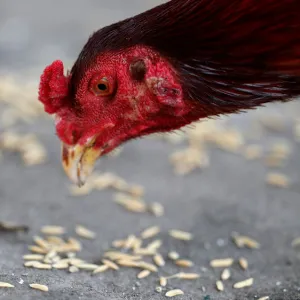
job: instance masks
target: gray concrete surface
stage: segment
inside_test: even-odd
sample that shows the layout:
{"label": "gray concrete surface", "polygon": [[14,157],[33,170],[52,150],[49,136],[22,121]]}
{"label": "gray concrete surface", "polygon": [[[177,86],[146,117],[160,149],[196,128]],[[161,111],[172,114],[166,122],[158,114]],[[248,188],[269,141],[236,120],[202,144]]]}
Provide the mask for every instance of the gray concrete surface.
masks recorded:
{"label": "gray concrete surface", "polygon": [[[252,132],[249,124],[259,115],[283,112],[289,127],[281,134],[266,132],[258,142],[264,144],[283,138],[292,142],[293,152],[286,166],[280,170],[289,175],[293,183],[291,188],[286,190],[266,186],[264,180],[267,168],[259,162],[248,162],[241,157],[214,149],[211,150],[211,166],[205,171],[196,171],[184,178],[174,175],[167,158],[177,147],[160,140],[146,139],[128,143],[120,157],[102,159],[97,169],[115,172],[131,182],[143,185],[146,190],[146,201],[157,200],[165,205],[166,213],[162,218],[125,212],[113,203],[111,191],[93,192],[85,197],[75,198],[70,196],[68,190],[69,183],[61,168],[59,146],[50,121],[42,120],[35,124],[22,126],[21,131],[36,133],[49,151],[47,161],[44,165],[25,168],[17,154],[5,153],[0,165],[0,220],[29,224],[31,231],[27,234],[0,234],[0,281],[12,282],[17,288],[10,290],[0,290],[0,300],[20,299],[25,300],[46,299],[53,300],[76,299],[166,299],[163,295],[155,292],[156,280],[154,276],[142,281],[136,280],[136,271],[123,269],[119,272],[109,272],[96,277],[83,273],[69,274],[63,271],[38,271],[22,267],[22,255],[26,253],[33,236],[44,224],[56,224],[64,226],[72,232],[75,224],[80,223],[94,230],[98,236],[97,240],[84,242],[84,249],[80,256],[89,261],[96,261],[108,247],[111,241],[140,231],[150,225],[159,224],[165,231],[162,236],[166,242],[163,248],[163,253],[172,248],[176,249],[185,257],[190,258],[196,263],[192,270],[201,273],[201,278],[194,282],[184,282],[172,281],[168,288],[182,288],[186,294],[178,299],[234,300],[255,299],[268,294],[272,300],[300,300],[300,253],[290,247],[293,238],[300,235],[299,171],[300,167],[299,144],[293,143],[291,121],[299,111],[298,104],[274,105],[246,115],[232,117],[232,121],[246,133]],[[121,0],[111,2],[99,0],[82,1],[68,0],[53,2],[37,0],[17,1],[2,0],[0,4],[0,56],[1,72],[22,75],[38,76],[43,67],[54,59],[59,58],[72,62],[91,31],[111,22],[139,12],[160,2],[152,0],[145,1]],[[218,272],[205,268],[213,257],[247,257],[250,267],[246,274],[235,265],[233,269],[233,280],[227,283],[225,291],[221,293],[215,291],[214,283],[218,276]],[[236,248],[229,239],[232,230],[249,235],[261,242],[261,249],[254,251]],[[189,243],[178,243],[167,237],[166,230],[176,228],[193,232],[195,239]],[[255,279],[253,287],[241,290],[232,290],[232,283],[252,275]],[[27,284],[37,281],[49,285],[50,291],[44,294],[30,289]],[[175,268],[168,264],[167,271],[174,272]]]}

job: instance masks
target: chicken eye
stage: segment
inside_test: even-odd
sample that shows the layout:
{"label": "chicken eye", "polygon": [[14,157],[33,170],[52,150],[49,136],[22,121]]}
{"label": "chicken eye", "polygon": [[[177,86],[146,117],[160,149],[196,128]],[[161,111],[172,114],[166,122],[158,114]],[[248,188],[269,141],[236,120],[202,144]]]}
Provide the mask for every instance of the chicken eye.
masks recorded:
{"label": "chicken eye", "polygon": [[111,94],[112,92],[111,87],[108,80],[105,78],[101,78],[103,79],[98,79],[94,81],[93,80],[92,87],[91,87],[94,94],[101,96],[107,96]]}

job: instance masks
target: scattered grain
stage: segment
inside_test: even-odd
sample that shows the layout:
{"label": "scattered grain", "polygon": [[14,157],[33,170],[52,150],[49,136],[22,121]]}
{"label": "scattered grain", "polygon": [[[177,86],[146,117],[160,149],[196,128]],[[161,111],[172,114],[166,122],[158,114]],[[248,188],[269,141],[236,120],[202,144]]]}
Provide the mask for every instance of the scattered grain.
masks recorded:
{"label": "scattered grain", "polygon": [[130,198],[128,195],[121,194],[117,194],[115,198],[115,202],[119,204],[125,208],[130,211],[139,213],[146,212],[147,210],[147,206],[143,201],[135,199]]}
{"label": "scattered grain", "polygon": [[128,236],[124,246],[124,249],[129,249],[133,248],[133,244],[134,245],[137,238],[136,236],[131,234],[131,235]]}
{"label": "scattered grain", "polygon": [[96,269],[93,271],[93,274],[101,273],[104,272],[109,269],[109,266],[107,265],[102,265],[100,266]]}
{"label": "scattered grain", "polygon": [[167,278],[165,277],[161,277],[159,278],[160,286],[165,287],[167,284]]}
{"label": "scattered grain", "polygon": [[43,269],[48,270],[52,269],[52,266],[49,264],[42,263],[39,261],[28,261],[24,263],[24,266],[27,267],[32,267],[38,269]]}
{"label": "scattered grain", "polygon": [[35,236],[33,239],[36,244],[40,247],[47,250],[49,249],[49,243],[47,241],[42,238],[38,236]]}
{"label": "scattered grain", "polygon": [[142,197],[144,194],[144,188],[142,186],[138,185],[133,185],[129,188],[128,189],[128,193],[129,193],[136,197]]}
{"label": "scattered grain", "polygon": [[148,270],[144,270],[140,272],[137,276],[138,279],[142,279],[147,277],[152,273]]}
{"label": "scattered grain", "polygon": [[115,251],[108,251],[104,253],[104,257],[106,257],[112,260],[130,260],[134,261],[142,259],[141,258],[141,256],[136,255],[132,255],[121,252]]}
{"label": "scattered grain", "polygon": [[126,267],[133,267],[138,268],[140,267],[139,262],[131,260],[126,259],[122,259],[117,261],[118,265]]}
{"label": "scattered grain", "polygon": [[140,261],[142,262],[138,262],[138,267],[141,268],[148,270],[152,272],[157,272],[158,270],[156,266],[150,263],[146,263],[148,262]]}
{"label": "scattered grain", "polygon": [[243,270],[247,270],[248,268],[248,261],[244,258],[243,257],[239,259],[239,264]]}
{"label": "scattered grain", "polygon": [[181,279],[192,280],[196,279],[200,277],[200,275],[196,273],[189,273],[179,272],[181,273],[177,273],[176,276],[177,278]]}
{"label": "scattered grain", "polygon": [[35,283],[31,284],[28,285],[31,287],[31,288],[45,292],[49,291],[49,290],[48,286]]}
{"label": "scattered grain", "polygon": [[99,265],[86,263],[81,263],[83,264],[78,264],[77,266],[79,269],[88,270],[94,271],[95,270],[99,267]]}
{"label": "scattered grain", "polygon": [[57,256],[57,252],[54,250],[50,250],[45,257],[45,259],[52,259]]}
{"label": "scattered grain", "polygon": [[[0,222],[0,231],[5,232],[27,232],[29,229],[29,227],[25,225],[21,225],[15,224],[8,222],[2,222],[4,221]],[[0,152],[0,161],[1,159],[1,150]]]}
{"label": "scattered grain", "polygon": [[153,258],[154,261],[157,266],[161,267],[165,265],[165,261],[162,256],[161,254],[156,254]]}
{"label": "scattered grain", "polygon": [[152,249],[144,248],[138,248],[134,249],[134,254],[137,255],[147,256],[151,256],[156,254],[156,250]]}
{"label": "scattered grain", "polygon": [[115,270],[119,270],[119,267],[113,262],[107,259],[103,259],[102,262],[103,264],[108,266],[110,268]]}
{"label": "scattered grain", "polygon": [[266,183],[270,185],[282,188],[287,188],[290,186],[290,182],[289,178],[285,175],[278,172],[272,172],[268,174],[267,173],[266,179]]}
{"label": "scattered grain", "polygon": [[160,248],[162,244],[162,240],[156,239],[158,240],[155,240],[149,244],[148,245],[146,248],[150,251],[154,251],[155,252]]}
{"label": "scattered grain", "polygon": [[0,282],[0,288],[14,288],[14,285],[11,284],[6,282]]}
{"label": "scattered grain", "polygon": [[47,250],[38,246],[34,245],[32,245],[28,247],[29,250],[34,253],[41,254],[47,254]]}
{"label": "scattered grain", "polygon": [[46,257],[44,255],[36,254],[27,254],[23,256],[23,259],[26,260],[35,261],[42,260]]}
{"label": "scattered grain", "polygon": [[251,249],[258,249],[260,248],[260,244],[255,240],[254,239],[247,236],[236,234],[238,233],[234,233],[232,236],[233,240],[237,247],[241,248],[246,247],[250,248]]}
{"label": "scattered grain", "polygon": [[214,268],[217,268],[222,267],[220,268],[226,267],[224,268],[229,267],[233,264],[234,260],[233,258],[226,258],[222,259],[215,259],[210,262],[210,266]]}
{"label": "scattered grain", "polygon": [[174,289],[169,291],[164,295],[167,297],[172,297],[180,295],[184,295],[184,292],[182,290],[178,289]]}
{"label": "scattered grain", "polygon": [[65,233],[65,228],[61,227],[62,226],[46,225],[48,226],[43,226],[41,230],[42,233],[46,235],[53,235],[53,236],[57,235],[61,235]]}
{"label": "scattered grain", "polygon": [[76,252],[81,251],[82,247],[80,242],[77,239],[73,238],[69,238],[68,241],[70,247],[68,248],[71,248],[67,251],[65,252]]}
{"label": "scattered grain", "polygon": [[244,155],[246,159],[251,160],[258,159],[262,157],[263,151],[261,146],[259,145],[248,145],[245,149],[244,151]]}
{"label": "scattered grain", "polygon": [[181,267],[192,267],[194,265],[192,261],[185,259],[178,259],[180,260],[176,260],[175,263],[177,265]]}
{"label": "scattered grain", "polygon": [[134,251],[141,248],[142,246],[143,241],[141,240],[142,239],[136,238],[132,245],[132,248]]}
{"label": "scattered grain", "polygon": [[254,279],[252,278],[251,278],[235,283],[233,286],[233,288],[238,289],[251,286],[253,285]]}
{"label": "scattered grain", "polygon": [[56,269],[67,269],[69,266],[70,265],[66,262],[62,262],[60,261],[58,262],[54,264],[53,263],[53,268]]}
{"label": "scattered grain", "polygon": [[291,244],[293,246],[291,247],[296,247],[300,246],[300,237],[298,237],[294,239]]}
{"label": "scattered grain", "polygon": [[268,300],[271,298],[268,296],[264,296],[262,297],[261,297],[257,300]]}
{"label": "scattered grain", "polygon": [[179,230],[170,230],[169,232],[170,236],[171,236],[176,239],[183,240],[187,241],[192,240],[193,237],[191,233]]}
{"label": "scattered grain", "polygon": [[157,217],[160,217],[164,215],[164,208],[162,204],[157,202],[155,202],[149,205],[149,211]]}
{"label": "scattered grain", "polygon": [[118,248],[123,248],[125,245],[126,241],[124,240],[116,240],[112,242],[113,247]]}
{"label": "scattered grain", "polygon": [[216,146],[225,151],[227,151],[237,153],[244,144],[244,138],[242,134],[238,131],[234,129],[227,129],[217,133],[213,136],[212,136],[210,141],[214,143]]}
{"label": "scattered grain", "polygon": [[230,279],[231,275],[231,274],[230,270],[226,268],[226,269],[223,270],[221,274],[221,280],[225,281],[226,280]]}
{"label": "scattered grain", "polygon": [[176,260],[179,259],[180,255],[176,252],[174,251],[172,251],[168,253],[168,257],[172,260]]}
{"label": "scattered grain", "polygon": [[70,266],[69,268],[69,272],[72,273],[78,272],[79,271],[78,267],[74,266]]}
{"label": "scattered grain", "polygon": [[158,286],[155,288],[156,292],[161,293],[162,291],[162,287],[160,286]]}
{"label": "scattered grain", "polygon": [[224,286],[222,281],[218,280],[217,282],[216,280],[216,287],[218,291],[224,291]]}
{"label": "scattered grain", "polygon": [[63,239],[61,237],[53,236],[48,236],[46,239],[49,244],[54,245],[63,245],[65,243]]}
{"label": "scattered grain", "polygon": [[81,237],[87,239],[94,239],[96,236],[96,234],[85,227],[81,225],[77,225],[75,229],[76,234]]}
{"label": "scattered grain", "polygon": [[153,226],[151,227],[150,227],[144,230],[141,234],[141,238],[146,239],[151,238],[157,235],[160,231],[160,230],[159,226]]}
{"label": "scattered grain", "polygon": [[85,263],[82,259],[76,258],[69,258],[71,259],[66,259],[67,262],[71,265],[79,267],[78,266]]}

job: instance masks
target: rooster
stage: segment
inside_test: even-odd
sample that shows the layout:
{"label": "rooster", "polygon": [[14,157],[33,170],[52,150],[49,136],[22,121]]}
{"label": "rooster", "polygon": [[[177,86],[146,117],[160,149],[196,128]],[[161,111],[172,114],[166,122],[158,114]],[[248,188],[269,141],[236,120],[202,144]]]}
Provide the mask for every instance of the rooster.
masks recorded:
{"label": "rooster", "polygon": [[65,172],[71,180],[81,186],[92,172],[97,159],[113,150],[124,142],[156,132],[166,132],[177,129],[203,118],[225,114],[236,113],[257,107],[269,102],[293,100],[300,95],[300,0],[275,1],[271,0],[172,0],[140,14],[103,28],[93,33],[89,38],[70,71],[65,76],[63,63],[59,60],[46,67],[41,77],[39,91],[39,100],[43,103],[46,113],[55,114],[56,132],[62,143],[62,161]]}

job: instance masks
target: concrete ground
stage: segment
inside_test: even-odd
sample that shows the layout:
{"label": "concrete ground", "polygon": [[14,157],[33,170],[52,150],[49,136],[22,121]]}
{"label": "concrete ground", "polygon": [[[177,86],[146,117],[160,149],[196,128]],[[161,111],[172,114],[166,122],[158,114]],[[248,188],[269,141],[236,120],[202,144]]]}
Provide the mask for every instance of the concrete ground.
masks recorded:
{"label": "concrete ground", "polygon": [[[14,284],[16,289],[0,289],[0,300],[26,300],[45,299],[54,300],[77,299],[165,299],[164,293],[156,293],[157,277],[153,276],[143,280],[136,280],[136,270],[123,269],[118,272],[108,272],[94,277],[85,272],[70,274],[64,271],[41,271],[24,268],[22,258],[41,226],[48,224],[63,225],[72,235],[75,224],[83,224],[97,233],[97,239],[93,241],[83,241],[83,251],[78,255],[90,262],[97,261],[113,240],[134,234],[151,225],[161,225],[162,231],[161,238],[165,241],[161,251],[164,255],[171,249],[177,250],[183,257],[190,258],[195,264],[191,271],[200,273],[202,278],[191,282],[172,280],[166,289],[181,288],[186,293],[177,299],[214,300],[247,300],[269,295],[271,300],[300,300],[300,252],[291,247],[291,241],[300,234],[300,202],[299,175],[300,165],[299,144],[295,143],[292,134],[292,122],[299,112],[299,104],[274,105],[245,115],[231,117],[230,121],[246,134],[251,134],[253,121],[259,116],[267,116],[283,112],[286,124],[284,131],[280,133],[265,131],[261,137],[251,141],[267,146],[278,140],[283,140],[291,144],[292,152],[285,166],[279,170],[290,177],[292,184],[289,189],[281,189],[265,185],[265,179],[268,169],[260,160],[249,162],[240,156],[215,149],[210,150],[211,165],[205,171],[198,170],[184,177],[176,176],[168,160],[170,154],[182,146],[172,145],[162,140],[149,138],[128,143],[119,157],[102,159],[96,170],[114,172],[130,182],[144,185],[146,193],[145,202],[159,201],[165,206],[165,216],[157,218],[149,214],[134,214],[123,210],[112,201],[113,191],[95,191],[84,197],[71,197],[68,189],[69,183],[61,168],[59,143],[53,131],[53,124],[48,120],[37,120],[33,124],[21,125],[20,131],[36,133],[48,151],[47,161],[40,166],[24,167],[18,154],[4,153],[0,166],[0,220],[26,224],[31,228],[28,234],[0,233],[0,280]],[[25,81],[29,78],[37,78],[45,65],[58,58],[71,62],[76,56],[82,44],[92,30],[155,5],[160,1],[127,1],[117,0],[111,3],[102,0],[74,1],[63,0],[55,5],[48,1],[28,0],[24,3],[16,0],[0,2],[0,54],[1,74],[12,74]],[[225,292],[216,292],[215,284],[220,272],[209,267],[210,259],[230,256],[235,258],[244,257],[249,260],[249,271],[243,272],[237,264],[232,267],[232,279],[225,284]],[[232,242],[229,235],[235,231],[253,237],[261,243],[261,250],[238,249]],[[188,243],[175,241],[168,237],[167,230],[176,228],[192,232],[195,238]],[[252,287],[239,290],[232,289],[232,283],[250,277],[255,279]],[[49,286],[49,292],[43,294],[28,287],[31,282],[38,282]],[[168,262],[165,270],[171,274],[178,269]]]}

